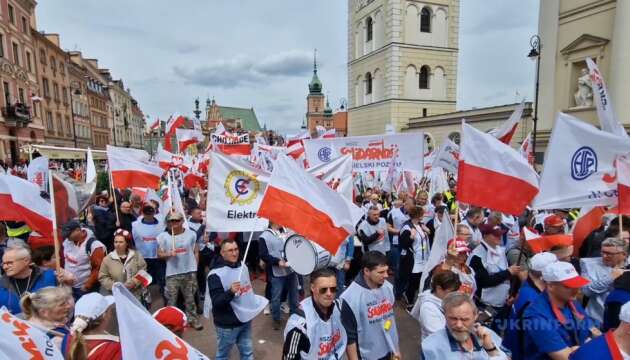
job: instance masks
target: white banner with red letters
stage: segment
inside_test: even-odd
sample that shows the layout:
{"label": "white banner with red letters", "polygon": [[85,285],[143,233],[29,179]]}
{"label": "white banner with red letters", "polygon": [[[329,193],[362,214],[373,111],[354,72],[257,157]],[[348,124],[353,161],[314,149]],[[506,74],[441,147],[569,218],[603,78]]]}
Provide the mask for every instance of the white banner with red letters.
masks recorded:
{"label": "white banner with red letters", "polygon": [[35,327],[31,324],[12,315],[3,307],[0,311],[0,358],[5,359],[41,359],[64,360],[63,356],[56,346],[43,331]]}
{"label": "white banner with red letters", "polygon": [[304,140],[307,161],[311,167],[326,163],[346,154],[351,154],[353,158],[353,172],[389,171],[391,160],[396,159],[396,171],[410,170],[422,174],[424,157],[423,150],[424,137],[422,132],[410,134],[377,135],[323,139]]}

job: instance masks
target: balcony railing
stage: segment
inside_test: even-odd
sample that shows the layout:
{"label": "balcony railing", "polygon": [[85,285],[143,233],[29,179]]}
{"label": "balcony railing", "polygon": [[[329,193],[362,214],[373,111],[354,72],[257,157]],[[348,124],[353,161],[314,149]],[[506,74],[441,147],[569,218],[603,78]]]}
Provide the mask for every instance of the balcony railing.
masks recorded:
{"label": "balcony railing", "polygon": [[2,107],[2,116],[4,117],[6,125],[10,127],[26,127],[31,121],[31,116],[30,107],[20,103],[15,104],[6,106],[7,107]]}

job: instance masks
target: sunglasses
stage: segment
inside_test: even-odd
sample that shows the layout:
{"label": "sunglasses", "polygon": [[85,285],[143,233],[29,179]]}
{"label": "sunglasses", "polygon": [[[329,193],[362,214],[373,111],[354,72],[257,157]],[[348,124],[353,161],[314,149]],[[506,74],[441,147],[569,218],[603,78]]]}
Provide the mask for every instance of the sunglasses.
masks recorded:
{"label": "sunglasses", "polygon": [[337,290],[337,287],[322,287],[324,288],[319,288],[318,291],[320,295],[323,295],[326,294],[329,290],[331,294],[336,294]]}
{"label": "sunglasses", "polygon": [[129,231],[122,229],[117,229],[114,234],[115,236],[117,235],[121,235],[125,237],[127,237],[131,235]]}
{"label": "sunglasses", "polygon": [[183,220],[179,219],[172,219],[168,220],[168,222],[180,222]]}

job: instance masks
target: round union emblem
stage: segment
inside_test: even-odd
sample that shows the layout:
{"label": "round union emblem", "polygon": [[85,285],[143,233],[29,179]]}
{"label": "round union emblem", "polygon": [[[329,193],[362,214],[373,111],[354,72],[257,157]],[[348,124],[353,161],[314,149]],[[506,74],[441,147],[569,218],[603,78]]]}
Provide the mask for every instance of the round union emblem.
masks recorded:
{"label": "round union emblem", "polygon": [[225,194],[230,200],[231,204],[236,204],[241,206],[251,204],[257,196],[260,190],[260,182],[253,176],[243,171],[237,170],[229,172],[224,184]]}
{"label": "round union emblem", "polygon": [[597,167],[598,163],[597,155],[593,149],[587,146],[584,146],[580,148],[573,154],[571,162],[571,175],[574,180],[580,181],[585,179],[597,171]]}
{"label": "round union emblem", "polygon": [[320,161],[325,162],[329,162],[331,159],[332,153],[332,149],[329,147],[323,147],[319,149],[317,154]]}

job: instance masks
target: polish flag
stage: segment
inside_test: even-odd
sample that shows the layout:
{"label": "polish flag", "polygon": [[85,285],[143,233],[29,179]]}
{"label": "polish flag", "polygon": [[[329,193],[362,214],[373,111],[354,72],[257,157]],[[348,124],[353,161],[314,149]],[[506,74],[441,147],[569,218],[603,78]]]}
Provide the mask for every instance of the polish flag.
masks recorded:
{"label": "polish flag", "polygon": [[160,143],[158,147],[156,154],[156,159],[159,167],[166,171],[172,168],[177,168],[184,172],[188,171],[188,165],[187,165],[184,157],[172,153],[163,149]]}
{"label": "polish flag", "polygon": [[626,215],[630,214],[630,159],[624,156],[619,156],[616,160],[617,179],[618,201],[618,213]]}
{"label": "polish flag", "polygon": [[302,143],[303,142],[296,142],[291,145],[291,146],[287,147],[286,152],[286,154],[295,160],[298,160],[305,157],[305,149]]}
{"label": "polish flag", "polygon": [[178,143],[178,150],[180,153],[184,153],[187,147],[194,144],[199,143],[203,141],[203,136],[202,132],[198,130],[177,128],[176,131],[176,136]]}
{"label": "polish flag", "polygon": [[159,128],[161,121],[158,116],[158,118],[149,126],[150,131],[152,131],[158,128]]}
{"label": "polish flag", "polygon": [[532,140],[532,133],[530,132],[523,142],[519,150],[519,151],[523,157],[527,160],[529,164],[533,166],[534,162],[534,158]]}
{"label": "polish flag", "polygon": [[333,128],[325,131],[320,137],[323,138],[335,138],[336,136],[336,130],[337,129]]}
{"label": "polish flag", "polygon": [[215,129],[214,132],[214,134],[221,135],[225,134],[227,132],[222,122],[219,122],[219,123]]}
{"label": "polish flag", "polygon": [[202,172],[200,168],[202,162],[198,159],[191,167],[189,171],[185,173],[183,180],[183,184],[186,189],[189,189],[195,187],[203,188],[207,188],[206,183],[206,178],[203,174],[207,174],[207,167],[206,172]]}
{"label": "polish flag", "polygon": [[287,142],[286,146],[289,147],[297,143],[302,143],[303,140],[311,138],[308,130],[303,130],[302,132],[295,135],[288,135],[287,138]]}
{"label": "polish flag", "polygon": [[523,230],[524,237],[528,244],[531,250],[535,253],[539,253],[545,251],[546,247],[542,236],[536,232],[530,230],[526,227],[524,227]]}
{"label": "polish flag", "polygon": [[165,134],[172,135],[175,133],[175,129],[179,128],[185,125],[186,119],[183,115],[174,115],[169,118],[169,119],[166,124],[165,129]]}
{"label": "polish flag", "polygon": [[5,221],[23,221],[33,230],[41,234],[45,237],[52,236],[53,227],[52,218],[51,204],[40,196],[40,190],[37,185],[18,177],[10,175],[0,175],[0,207],[0,220]]}
{"label": "polish flag", "polygon": [[606,208],[602,206],[586,206],[580,209],[580,216],[575,220],[575,224],[573,226],[573,254],[578,255],[584,241],[592,232],[600,228],[604,222],[603,218],[606,213]]}
{"label": "polish flag", "polygon": [[327,185],[302,169],[293,161],[287,157],[280,155],[274,165],[274,169],[258,211],[258,216],[262,217],[289,228],[320,245],[331,253],[336,253],[340,245],[347,237],[355,232],[355,226],[363,215],[363,211]]}
{"label": "polish flag", "polygon": [[512,148],[491,135],[484,133],[465,123],[461,123],[463,132],[458,173],[458,200],[462,202],[518,216],[538,193],[538,178],[536,172],[518,152]]}
{"label": "polish flag", "polygon": [[564,234],[548,235],[542,235],[537,233],[530,230],[524,226],[523,231],[525,239],[530,248],[534,253],[538,253],[548,251],[556,246],[570,246],[574,244],[573,236]]}
{"label": "polish flag", "polygon": [[123,189],[135,187],[145,187],[155,189],[159,187],[160,179],[164,172],[164,170],[158,166],[135,159],[131,156],[124,156],[126,151],[131,149],[113,147],[108,145],[107,150],[108,163],[111,174],[114,187],[119,189]]}
{"label": "polish flag", "polygon": [[505,144],[509,145],[519,123],[521,119],[524,108],[525,103],[521,102],[515,109],[509,118],[499,127],[489,133],[498,139]]}
{"label": "polish flag", "polygon": [[138,280],[144,289],[145,288],[146,288],[152,283],[153,279],[151,275],[146,271],[142,269],[138,271],[134,277],[134,279]]}

